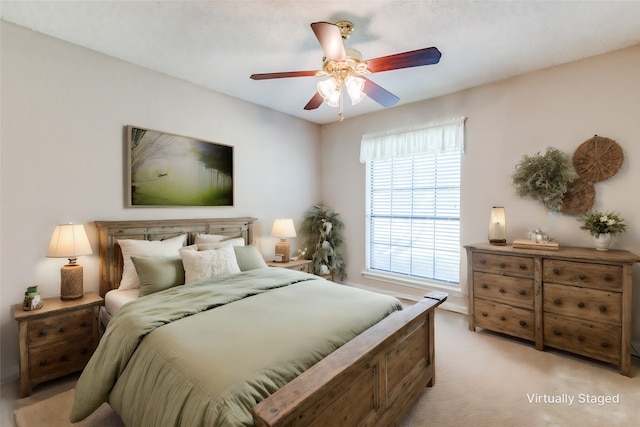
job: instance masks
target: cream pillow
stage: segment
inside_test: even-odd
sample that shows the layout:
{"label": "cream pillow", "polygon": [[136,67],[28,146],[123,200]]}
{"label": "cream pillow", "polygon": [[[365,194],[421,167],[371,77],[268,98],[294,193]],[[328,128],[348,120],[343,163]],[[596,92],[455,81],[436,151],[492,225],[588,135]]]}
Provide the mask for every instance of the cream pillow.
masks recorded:
{"label": "cream pillow", "polygon": [[196,245],[198,250],[200,251],[214,249],[218,249],[224,246],[245,246],[245,242],[243,238],[234,238],[218,242],[203,243],[199,243]]}
{"label": "cream pillow", "polygon": [[160,256],[167,257],[179,255],[179,249],[183,247],[186,243],[187,235],[183,234],[175,237],[159,241],[153,241],[130,239],[126,239],[118,240],[121,250],[123,258],[123,272],[121,281],[118,290],[125,290],[139,288],[140,284],[139,278],[130,256],[146,257],[153,256]]}
{"label": "cream pillow", "polygon": [[239,273],[240,269],[236,260],[235,252],[232,245],[226,245],[216,249],[197,251],[186,249],[179,250],[181,256],[185,272],[185,284],[189,284],[196,281],[226,274]]}
{"label": "cream pillow", "polygon": [[194,244],[203,243],[210,243],[219,242],[227,238],[228,237],[224,235],[202,234],[196,234]]}

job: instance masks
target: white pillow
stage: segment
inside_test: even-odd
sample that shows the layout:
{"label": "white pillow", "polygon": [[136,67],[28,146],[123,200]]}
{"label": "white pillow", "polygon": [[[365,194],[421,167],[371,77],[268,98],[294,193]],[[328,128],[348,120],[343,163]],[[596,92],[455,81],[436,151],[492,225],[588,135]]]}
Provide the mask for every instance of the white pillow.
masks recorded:
{"label": "white pillow", "polygon": [[218,249],[224,246],[245,246],[245,242],[243,238],[234,238],[218,242],[203,243],[199,243],[194,246],[196,246],[199,251],[214,249]]}
{"label": "white pillow", "polygon": [[161,256],[166,257],[179,255],[179,249],[183,247],[186,243],[187,235],[183,234],[175,237],[159,241],[153,241],[130,239],[117,240],[121,250],[123,258],[123,272],[121,281],[118,289],[121,290],[135,289],[140,287],[140,283],[138,275],[130,256],[146,257],[153,256]]}
{"label": "white pillow", "polygon": [[189,284],[195,281],[226,274],[239,273],[240,269],[236,260],[235,252],[232,245],[226,245],[216,249],[197,251],[186,249],[181,249],[180,252],[185,272],[185,284]]}
{"label": "white pillow", "polygon": [[202,234],[196,234],[194,243],[198,244],[199,243],[208,243],[219,242],[228,237],[224,235]]}

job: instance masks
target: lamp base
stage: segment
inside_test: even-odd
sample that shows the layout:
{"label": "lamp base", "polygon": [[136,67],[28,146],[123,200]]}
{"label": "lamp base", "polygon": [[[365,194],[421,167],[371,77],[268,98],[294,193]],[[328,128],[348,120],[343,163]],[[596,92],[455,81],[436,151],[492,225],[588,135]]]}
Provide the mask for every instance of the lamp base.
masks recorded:
{"label": "lamp base", "polygon": [[288,242],[284,239],[282,239],[277,243],[275,247],[275,255],[283,257],[281,262],[285,263],[290,261],[290,246]]}
{"label": "lamp base", "polygon": [[62,300],[71,300],[78,299],[83,297],[83,266],[78,265],[65,264],[61,269],[60,296]]}
{"label": "lamp base", "polygon": [[490,244],[494,245],[503,246],[507,246],[506,239],[490,239],[489,242]]}

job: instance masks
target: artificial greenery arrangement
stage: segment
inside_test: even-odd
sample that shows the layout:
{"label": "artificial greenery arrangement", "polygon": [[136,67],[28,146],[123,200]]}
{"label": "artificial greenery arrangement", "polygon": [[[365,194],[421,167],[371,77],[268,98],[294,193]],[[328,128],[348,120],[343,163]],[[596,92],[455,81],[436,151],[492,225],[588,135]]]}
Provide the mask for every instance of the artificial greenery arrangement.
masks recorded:
{"label": "artificial greenery arrangement", "polygon": [[582,224],[581,229],[589,231],[592,236],[596,237],[600,234],[616,234],[625,232],[627,226],[619,214],[615,212],[602,212],[595,210],[591,210],[578,219]]}
{"label": "artificial greenery arrangement", "polygon": [[313,274],[324,275],[331,273],[337,280],[343,280],[346,276],[346,271],[341,251],[343,242],[342,232],[344,225],[339,216],[334,210],[328,207],[320,205],[316,205],[307,211],[300,227],[300,234],[306,237],[305,249],[298,251],[300,257],[312,260],[311,271]]}
{"label": "artificial greenery arrangement", "polygon": [[519,196],[523,197],[528,196],[540,200],[549,211],[557,213],[561,212],[563,196],[567,191],[570,183],[577,178],[570,156],[555,148],[549,146],[544,155],[538,153],[533,156],[524,155],[522,160],[516,167],[515,172],[512,176],[513,183]]}

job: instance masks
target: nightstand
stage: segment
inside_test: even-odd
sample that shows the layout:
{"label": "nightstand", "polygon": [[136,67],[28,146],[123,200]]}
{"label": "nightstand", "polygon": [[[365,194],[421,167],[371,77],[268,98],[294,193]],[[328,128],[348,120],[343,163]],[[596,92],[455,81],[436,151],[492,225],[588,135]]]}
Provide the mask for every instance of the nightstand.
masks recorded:
{"label": "nightstand", "polygon": [[310,273],[310,268],[312,261],[304,259],[299,260],[292,260],[288,262],[267,261],[267,264],[272,267],[276,267],[290,269]]}
{"label": "nightstand", "polygon": [[[285,263],[281,262],[271,261],[267,261],[267,264],[272,267],[284,268],[306,272],[310,274],[312,260],[301,259],[301,260],[290,261]],[[327,275],[318,275],[326,280],[333,281],[333,277],[332,273]]]}
{"label": "nightstand", "polygon": [[103,298],[89,291],[82,298],[74,300],[62,300],[58,297],[43,299],[43,308],[26,312],[20,303],[13,305],[14,316],[19,325],[19,336],[21,391],[22,397],[29,396],[33,386],[83,369],[91,357],[98,344],[99,334],[98,311],[103,302]]}

